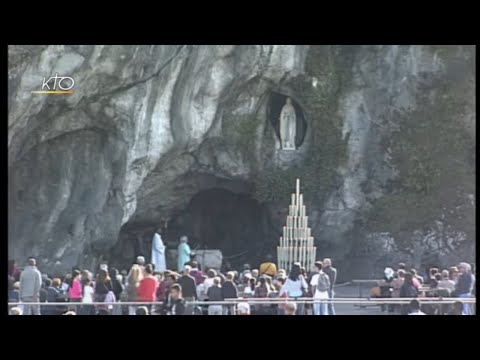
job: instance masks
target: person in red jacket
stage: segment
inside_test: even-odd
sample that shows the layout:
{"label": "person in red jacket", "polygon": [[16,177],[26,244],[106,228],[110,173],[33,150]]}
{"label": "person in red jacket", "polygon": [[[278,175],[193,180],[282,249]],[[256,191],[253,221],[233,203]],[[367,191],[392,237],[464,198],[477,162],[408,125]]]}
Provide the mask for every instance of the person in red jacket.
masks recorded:
{"label": "person in red jacket", "polygon": [[[158,285],[157,278],[153,274],[153,266],[149,263],[145,268],[145,277],[140,281],[139,286],[137,292],[139,302],[155,302],[156,298],[156,293]],[[150,312],[152,306],[148,306]]]}

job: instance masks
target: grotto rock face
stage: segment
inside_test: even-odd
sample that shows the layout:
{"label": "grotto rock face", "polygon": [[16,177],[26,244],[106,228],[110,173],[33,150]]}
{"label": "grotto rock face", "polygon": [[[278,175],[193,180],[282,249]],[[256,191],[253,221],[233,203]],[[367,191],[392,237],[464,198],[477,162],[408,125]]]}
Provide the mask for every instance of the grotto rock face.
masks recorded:
{"label": "grotto rock face", "polygon": [[[130,263],[138,251],[137,238],[147,238],[162,219],[180,218],[196,194],[213,188],[251,196],[269,213],[262,235],[272,247],[278,239],[296,176],[301,178],[311,225],[321,257],[329,255],[345,273],[357,274],[360,267],[368,277],[387,263],[401,259],[418,266],[472,259],[474,254],[475,164],[475,48],[468,46],[169,46],[9,46],[8,178],[9,182],[9,256],[21,261],[33,254],[44,268],[69,268],[74,265],[92,267],[103,255]],[[272,96],[291,96],[306,124],[300,147],[288,154],[281,149],[272,108]],[[38,95],[31,92],[41,89],[43,78],[57,74],[75,78],[74,95]]]}

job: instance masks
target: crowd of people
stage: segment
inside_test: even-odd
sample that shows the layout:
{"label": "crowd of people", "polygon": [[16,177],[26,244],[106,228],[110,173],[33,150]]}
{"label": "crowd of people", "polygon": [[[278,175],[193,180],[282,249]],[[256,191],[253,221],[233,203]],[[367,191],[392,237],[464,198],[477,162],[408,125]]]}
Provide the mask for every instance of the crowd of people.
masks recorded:
{"label": "crowd of people", "polygon": [[[285,269],[277,269],[276,264],[269,259],[254,270],[246,263],[241,271],[218,271],[212,268],[203,270],[188,247],[186,236],[181,237],[177,266],[180,271],[167,270],[162,252],[164,248],[159,229],[155,235],[152,251],[152,263],[147,264],[143,256],[138,256],[129,271],[117,269],[106,264],[100,264],[94,275],[91,271],[73,268],[71,272],[62,276],[40,273],[34,258],[29,258],[26,266],[21,272],[14,262],[10,263],[8,301],[19,305],[10,307],[10,315],[20,315],[158,315],[335,315],[334,303],[325,300],[335,298],[334,289],[337,279],[337,272],[329,258],[315,262],[314,271],[309,273],[298,263],[294,263],[288,274]],[[437,268],[430,268],[426,280],[413,269],[407,269],[406,264],[400,263],[397,269],[385,268],[383,280],[371,292],[371,297],[384,298],[415,298],[408,304],[382,305],[382,310],[397,314],[411,315],[434,314],[469,315],[474,313],[474,306],[460,302],[450,305],[438,305],[422,304],[417,300],[423,287],[428,286],[427,296],[468,298],[475,296],[474,289],[475,278],[470,264],[462,263],[442,272]],[[249,304],[248,300],[240,300],[233,304],[217,303],[232,299],[245,299],[249,298],[263,299],[284,298],[285,302],[281,301]],[[313,298],[312,302],[292,301],[300,298]],[[198,301],[212,304],[199,306]]]}
{"label": "crowd of people", "polygon": [[[316,273],[309,275],[299,263],[295,263],[288,274],[283,268],[278,270],[272,261],[266,261],[257,269],[250,269],[249,265],[245,264],[242,271],[230,271],[223,273],[213,269],[207,269],[204,273],[197,261],[193,260],[184,264],[182,272],[167,270],[163,272],[155,271],[155,265],[146,263],[144,257],[139,256],[128,272],[118,270],[105,264],[100,265],[95,276],[88,270],[74,269],[64,276],[53,276],[41,273],[37,267],[35,258],[29,258],[26,266],[21,273],[14,263],[10,265],[8,303],[20,303],[10,309],[10,314],[55,315],[65,314],[92,315],[145,315],[149,314],[168,315],[206,314],[211,315],[276,315],[301,314],[330,315],[335,314],[334,305],[325,303],[305,304],[286,301],[306,297],[312,297],[319,300],[333,297],[333,287],[336,281],[336,269],[332,267],[330,258],[315,263]],[[228,299],[248,298],[286,298],[281,304],[249,304],[246,300],[235,305],[213,304]],[[204,308],[195,305],[195,301],[213,302]],[[144,303],[140,307],[129,302]],[[163,304],[149,304],[154,302]]]}
{"label": "crowd of people", "polygon": [[[408,269],[405,263],[399,263],[396,270],[389,267],[385,268],[383,279],[370,291],[370,297],[375,298],[417,298],[421,295],[426,297],[443,298],[455,297],[456,298],[468,298],[475,297],[475,278],[472,267],[469,263],[462,262],[457,266],[453,266],[448,269],[441,270],[435,267],[429,268],[426,273],[427,275],[425,279],[412,268]],[[382,311],[406,315],[409,314],[422,315],[426,314],[431,315],[443,315],[447,314],[456,315],[473,315],[475,307],[471,304],[463,304],[460,300],[451,305],[447,304],[436,305],[427,303],[420,306],[419,301],[414,299],[409,305],[398,305],[394,304],[382,305]]]}

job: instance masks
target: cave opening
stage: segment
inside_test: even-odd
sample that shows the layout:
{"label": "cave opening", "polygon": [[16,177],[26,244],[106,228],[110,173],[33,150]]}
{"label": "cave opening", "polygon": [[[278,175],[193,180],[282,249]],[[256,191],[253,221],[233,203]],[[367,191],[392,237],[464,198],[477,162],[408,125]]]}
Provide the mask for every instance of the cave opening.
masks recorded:
{"label": "cave opening", "polygon": [[268,250],[269,218],[267,209],[248,194],[232,192],[224,189],[216,188],[201,191],[193,197],[184,211],[170,220],[166,234],[170,241],[177,241],[180,236],[184,234],[188,235],[191,249],[220,249],[225,260],[233,266],[239,266],[247,260],[251,261],[261,257]]}
{"label": "cave opening", "polygon": [[[275,130],[278,139],[280,142],[280,117],[281,111],[286,102],[288,96],[286,95],[274,92],[271,92],[268,100],[267,113],[267,117]],[[296,129],[295,144],[296,148],[300,147],[303,143],[306,135],[307,129],[307,124],[306,117],[301,105],[297,102],[294,98],[290,97],[295,110],[296,120]]]}
{"label": "cave opening", "polygon": [[[247,193],[230,191],[224,188],[212,188],[201,190],[194,195],[186,206],[169,217],[168,224],[163,233],[162,238],[168,250],[175,250],[178,246],[180,237],[185,234],[188,238],[191,250],[221,250],[224,263],[228,262],[232,268],[239,268],[248,261],[253,267],[265,259],[265,255],[269,253],[275,256],[275,251],[278,240],[278,231],[272,223],[269,211],[266,205],[260,203]],[[161,222],[141,222],[126,223],[120,232],[118,244],[110,252],[110,261],[118,266],[130,266],[137,255],[143,255],[149,262],[151,250],[151,241],[153,233]],[[167,266],[176,266],[167,255]]]}

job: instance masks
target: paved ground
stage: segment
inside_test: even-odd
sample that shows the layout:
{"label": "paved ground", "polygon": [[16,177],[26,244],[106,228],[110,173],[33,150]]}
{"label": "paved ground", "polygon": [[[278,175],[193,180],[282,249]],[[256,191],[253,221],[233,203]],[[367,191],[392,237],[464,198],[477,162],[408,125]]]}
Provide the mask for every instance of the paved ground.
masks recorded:
{"label": "paved ground", "polygon": [[[352,304],[336,304],[335,307],[337,315],[388,315],[387,311],[382,313],[379,306],[370,306],[365,308],[361,308]],[[335,289],[335,297],[340,297],[345,298],[349,297],[358,298],[359,296],[359,290],[357,285],[348,285],[346,286],[340,286]],[[362,297],[368,296],[369,290],[369,286],[364,286],[362,292]]]}

